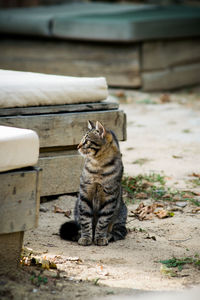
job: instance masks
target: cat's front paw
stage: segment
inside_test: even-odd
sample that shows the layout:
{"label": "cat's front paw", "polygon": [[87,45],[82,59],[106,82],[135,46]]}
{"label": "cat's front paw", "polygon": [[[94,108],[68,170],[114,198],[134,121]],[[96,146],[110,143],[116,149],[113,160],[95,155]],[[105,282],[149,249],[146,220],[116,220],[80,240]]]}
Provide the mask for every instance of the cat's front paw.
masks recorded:
{"label": "cat's front paw", "polygon": [[94,243],[99,246],[104,246],[108,245],[108,239],[105,237],[101,238],[95,238]]}
{"label": "cat's front paw", "polygon": [[88,237],[81,237],[80,239],[79,237],[78,244],[84,246],[88,246],[92,244],[92,238]]}

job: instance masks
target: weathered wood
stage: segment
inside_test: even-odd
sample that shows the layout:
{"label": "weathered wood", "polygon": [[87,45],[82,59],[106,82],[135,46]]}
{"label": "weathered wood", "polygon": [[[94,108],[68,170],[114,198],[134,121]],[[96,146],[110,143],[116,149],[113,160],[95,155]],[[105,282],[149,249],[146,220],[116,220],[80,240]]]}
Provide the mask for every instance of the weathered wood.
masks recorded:
{"label": "weathered wood", "polygon": [[31,168],[29,169],[21,169],[16,171],[12,171],[0,173],[0,207],[1,205],[0,214],[0,234],[5,233],[10,233],[22,231],[33,228],[37,226],[39,210],[39,189],[38,182],[39,184],[40,169]]}
{"label": "weathered wood", "polygon": [[0,52],[0,65],[2,69],[9,69],[21,71],[28,71],[71,76],[82,76],[91,77],[102,76],[106,77],[107,81],[110,86],[138,87],[141,85],[139,53],[140,47],[136,44],[130,45],[94,43],[72,42],[58,40],[54,41],[35,39],[36,40],[24,39],[5,39],[1,41]]}
{"label": "weathered wood", "polygon": [[191,64],[195,62],[200,62],[200,39],[189,39],[185,40],[171,40],[147,42],[143,43],[142,48],[142,71],[149,71],[163,69],[170,67],[187,64]]}
{"label": "weathered wood", "polygon": [[83,104],[72,104],[60,105],[44,106],[24,107],[3,108],[0,108],[0,116],[23,115],[27,115],[50,114],[56,113],[71,112],[77,112],[96,111],[100,111],[118,109],[119,106],[118,103],[104,101],[104,102],[85,103]]}
{"label": "weathered wood", "polygon": [[70,154],[68,153],[60,155],[54,155],[54,153],[49,153],[49,154],[39,158],[38,166],[43,169],[42,180],[41,196],[54,195],[60,194],[77,192],[79,189],[80,180],[80,176],[83,165],[83,158],[79,155],[77,151],[74,151]]}
{"label": "weathered wood", "polygon": [[23,241],[24,232],[13,232],[15,233],[1,234],[0,235],[0,275],[13,275],[17,270],[18,264],[19,266],[20,257]]}
{"label": "weathered wood", "polygon": [[37,115],[0,117],[0,124],[4,125],[30,129],[34,130],[38,133],[40,140],[40,147],[64,146],[77,145],[87,129],[87,120],[95,121],[97,120],[101,122],[108,128],[114,130],[119,140],[126,140],[126,122],[125,115],[122,111],[116,110],[106,110],[108,111],[90,112],[69,113]]}
{"label": "weathered wood", "polygon": [[174,89],[186,86],[188,86],[200,83],[200,63],[196,64],[181,66],[168,68],[164,70],[151,72],[145,72],[142,74],[143,84],[143,89],[146,91],[167,90]]}

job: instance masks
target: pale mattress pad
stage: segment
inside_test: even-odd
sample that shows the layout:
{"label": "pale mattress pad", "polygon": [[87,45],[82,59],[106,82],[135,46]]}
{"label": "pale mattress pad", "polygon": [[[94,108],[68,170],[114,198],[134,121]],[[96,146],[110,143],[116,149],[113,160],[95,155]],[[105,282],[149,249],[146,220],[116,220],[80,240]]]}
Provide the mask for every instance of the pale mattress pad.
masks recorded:
{"label": "pale mattress pad", "polygon": [[39,155],[39,139],[37,133],[31,130],[25,129],[16,128],[14,127],[0,126],[0,172],[31,166],[35,165],[37,163]]}
{"label": "pale mattress pad", "polygon": [[104,77],[91,78],[83,77],[74,77],[36,73],[5,70],[0,70],[0,108],[18,107],[35,106],[55,105],[79,103],[96,102],[101,101],[106,99],[108,95],[107,83]]}

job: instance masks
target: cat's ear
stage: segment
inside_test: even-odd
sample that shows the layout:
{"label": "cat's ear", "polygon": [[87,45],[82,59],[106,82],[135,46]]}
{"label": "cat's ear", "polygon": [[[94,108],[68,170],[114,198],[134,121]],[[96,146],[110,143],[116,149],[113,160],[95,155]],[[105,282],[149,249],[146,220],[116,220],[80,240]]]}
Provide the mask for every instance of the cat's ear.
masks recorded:
{"label": "cat's ear", "polygon": [[106,131],[102,124],[98,121],[96,123],[96,130],[100,131],[99,132],[100,137],[103,138],[106,136]]}
{"label": "cat's ear", "polygon": [[88,120],[88,129],[91,130],[95,128],[95,126],[92,121]]}

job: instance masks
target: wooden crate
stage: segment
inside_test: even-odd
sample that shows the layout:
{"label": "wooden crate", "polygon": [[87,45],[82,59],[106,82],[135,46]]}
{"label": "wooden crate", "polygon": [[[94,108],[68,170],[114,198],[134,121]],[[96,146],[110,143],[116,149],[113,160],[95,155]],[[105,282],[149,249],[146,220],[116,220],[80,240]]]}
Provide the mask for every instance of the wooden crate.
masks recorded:
{"label": "wooden crate", "polygon": [[77,147],[82,137],[87,130],[87,120],[95,121],[97,120],[103,123],[108,129],[112,129],[116,134],[119,140],[126,140],[126,114],[118,109],[118,104],[114,103],[103,102],[101,103],[94,103],[70,105],[64,105],[40,107],[16,108],[0,109],[0,125],[14,126],[20,128],[25,128],[34,130],[38,133],[40,140],[40,155],[38,164],[43,170],[42,179],[41,196],[55,195],[69,193],[77,192],[79,187],[79,180],[81,171],[83,164],[83,158],[78,154]]}
{"label": "wooden crate", "polygon": [[37,168],[25,168],[16,170],[0,173],[0,204],[1,208],[0,213],[0,275],[7,273],[11,274],[15,272],[16,268],[19,263],[20,255],[22,247],[24,231],[36,227],[38,223],[39,214],[40,192],[40,182],[41,170]]}

